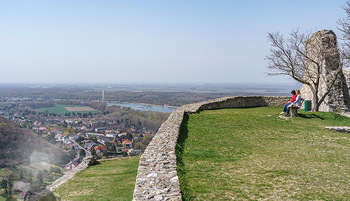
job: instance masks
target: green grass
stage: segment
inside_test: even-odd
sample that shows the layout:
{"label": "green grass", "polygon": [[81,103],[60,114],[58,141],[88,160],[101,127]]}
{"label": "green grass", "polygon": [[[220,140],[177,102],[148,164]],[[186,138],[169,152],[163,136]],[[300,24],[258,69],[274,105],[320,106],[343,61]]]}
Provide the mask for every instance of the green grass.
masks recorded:
{"label": "green grass", "polygon": [[78,201],[85,200],[83,201],[104,200],[109,200],[128,201],[132,200],[133,194],[137,173],[138,165],[140,157],[127,157],[125,158],[99,162],[101,163],[97,165],[88,167],[88,168],[78,173],[72,178],[55,190],[54,193],[58,193],[62,200]]}
{"label": "green grass", "polygon": [[[69,111],[64,108],[67,107],[77,107],[75,106],[70,105],[54,104],[54,107],[39,108],[35,109],[43,112],[49,111],[47,112],[52,113],[54,113],[60,115],[66,115],[64,114],[69,113]],[[82,114],[91,112],[93,114],[98,113],[101,111],[93,110],[91,111],[75,111],[75,114],[80,113]],[[71,111],[70,113],[72,113]]]}
{"label": "green grass", "polygon": [[318,200],[350,200],[350,134],[333,131],[325,130],[324,126],[350,126],[350,119],[345,117],[338,117],[328,113],[315,113],[299,111],[299,116],[286,120],[277,117],[282,108],[273,107],[261,108],[230,109],[202,111],[198,114],[190,114],[183,124],[177,147],[179,176],[184,200]]}

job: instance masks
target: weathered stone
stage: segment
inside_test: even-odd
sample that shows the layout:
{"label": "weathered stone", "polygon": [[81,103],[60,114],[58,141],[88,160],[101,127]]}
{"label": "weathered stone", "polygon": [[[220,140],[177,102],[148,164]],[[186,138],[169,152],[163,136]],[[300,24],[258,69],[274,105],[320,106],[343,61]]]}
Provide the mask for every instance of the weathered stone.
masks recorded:
{"label": "weathered stone", "polygon": [[150,177],[157,177],[159,175],[157,173],[153,172],[152,173],[147,175],[148,179]]}
{"label": "weathered stone", "polygon": [[298,108],[290,108],[289,113],[290,111],[290,117],[294,117],[297,116],[298,112]]}
{"label": "weathered stone", "polygon": [[[309,60],[305,60],[305,68],[304,79],[310,82],[316,82],[317,73],[320,72],[320,79],[319,90],[317,95],[319,99],[327,92],[329,84],[335,77],[340,64],[340,55],[337,46],[337,38],[334,32],[330,30],[323,30],[315,33],[305,43],[305,49],[306,55],[314,61],[321,64],[321,68],[320,71],[317,70],[318,66],[313,62]],[[319,110],[320,111],[328,112],[332,110],[336,107],[348,107],[349,103],[349,93],[345,78],[342,70],[338,75],[336,80],[331,89],[330,93],[326,97],[322,104],[320,105]],[[304,84],[301,89],[301,94],[304,99],[309,100],[313,100],[313,94],[310,87]]]}
{"label": "weathered stone", "polygon": [[324,127],[327,129],[331,130],[335,130],[339,132],[341,132],[350,133],[350,127]]}
{"label": "weathered stone", "polygon": [[159,195],[157,195],[153,198],[156,200],[163,200],[163,196]]}

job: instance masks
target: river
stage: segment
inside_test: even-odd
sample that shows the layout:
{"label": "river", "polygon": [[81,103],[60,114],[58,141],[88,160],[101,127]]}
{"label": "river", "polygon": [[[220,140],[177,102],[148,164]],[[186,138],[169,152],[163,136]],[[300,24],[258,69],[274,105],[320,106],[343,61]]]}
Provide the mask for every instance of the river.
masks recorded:
{"label": "river", "polygon": [[165,106],[157,105],[142,104],[138,103],[120,103],[111,102],[107,103],[107,106],[116,105],[118,105],[122,107],[130,107],[131,109],[145,111],[151,111],[167,113],[171,113],[176,107]]}

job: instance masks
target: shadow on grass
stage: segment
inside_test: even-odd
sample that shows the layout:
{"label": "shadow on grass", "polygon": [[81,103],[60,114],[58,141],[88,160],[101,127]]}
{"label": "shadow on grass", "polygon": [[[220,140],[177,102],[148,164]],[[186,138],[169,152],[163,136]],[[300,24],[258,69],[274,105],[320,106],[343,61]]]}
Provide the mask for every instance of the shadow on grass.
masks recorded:
{"label": "shadow on grass", "polygon": [[177,169],[180,185],[181,192],[182,196],[182,200],[183,200],[187,201],[195,199],[191,196],[190,190],[188,188],[185,165],[183,162],[183,158],[182,158],[185,147],[185,143],[187,138],[188,138],[188,128],[187,126],[189,117],[188,114],[185,114],[180,128],[180,132],[177,143],[175,152],[176,150]]}
{"label": "shadow on grass", "polygon": [[314,118],[324,120],[325,118],[313,113],[307,114],[298,113],[298,117],[308,119],[316,119]]}

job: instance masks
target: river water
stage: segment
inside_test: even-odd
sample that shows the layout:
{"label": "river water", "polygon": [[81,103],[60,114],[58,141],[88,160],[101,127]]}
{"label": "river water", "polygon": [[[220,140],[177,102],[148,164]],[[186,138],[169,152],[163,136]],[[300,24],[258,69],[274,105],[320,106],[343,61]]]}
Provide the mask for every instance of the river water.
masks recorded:
{"label": "river water", "polygon": [[177,108],[173,107],[157,105],[139,104],[140,103],[118,103],[111,102],[107,103],[107,106],[116,105],[118,105],[122,107],[130,107],[131,109],[145,111],[153,111],[157,112],[170,113],[175,109]]}

